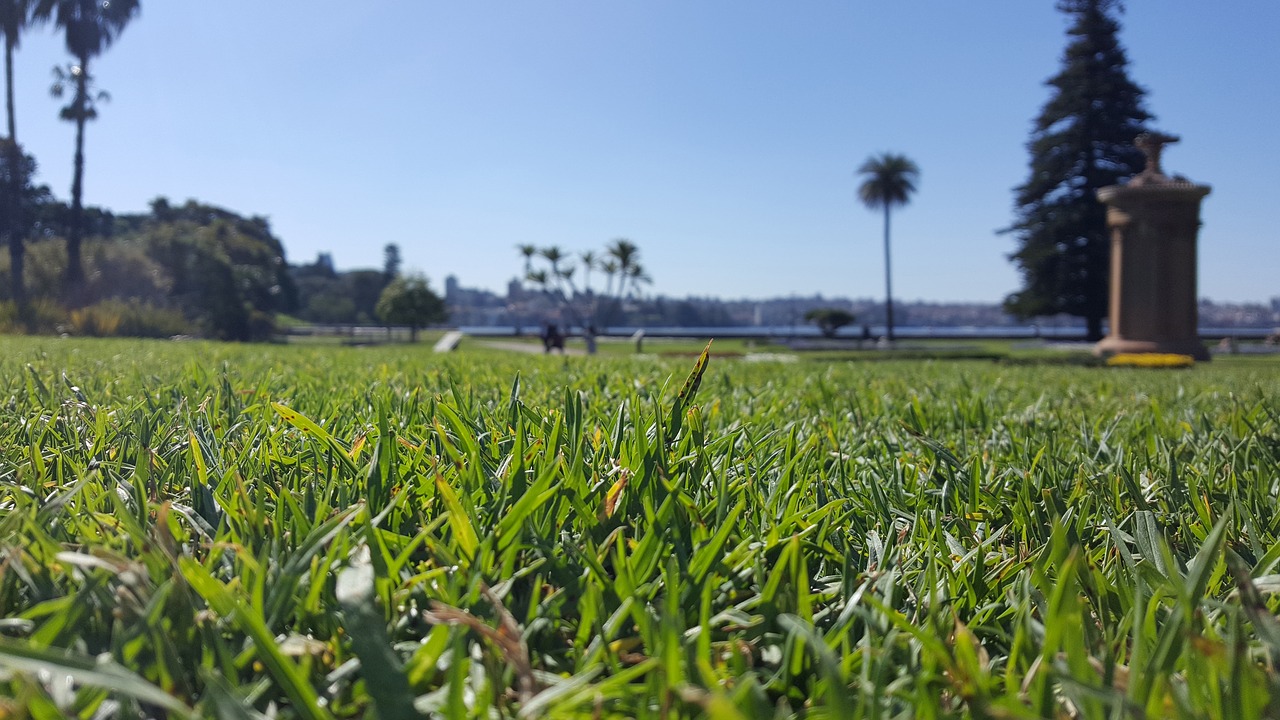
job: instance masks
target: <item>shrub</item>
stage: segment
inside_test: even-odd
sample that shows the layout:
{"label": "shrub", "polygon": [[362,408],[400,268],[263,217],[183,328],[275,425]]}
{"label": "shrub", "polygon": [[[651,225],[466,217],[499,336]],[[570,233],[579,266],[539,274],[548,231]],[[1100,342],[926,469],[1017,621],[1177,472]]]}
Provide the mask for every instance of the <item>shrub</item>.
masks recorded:
{"label": "shrub", "polygon": [[27,323],[24,323],[19,315],[16,305],[11,301],[0,302],[0,333],[11,334],[31,333],[36,334],[49,334],[57,332],[66,320],[65,310],[52,300],[36,299],[29,303]]}
{"label": "shrub", "polygon": [[120,334],[126,336],[152,338],[164,338],[191,333],[191,326],[181,312],[172,308],[156,307],[148,304],[132,302],[133,303],[122,303],[126,308],[122,318]]}
{"label": "shrub", "polygon": [[116,335],[121,323],[121,313],[118,307],[114,307],[115,304],[103,303],[70,311],[69,326],[73,334],[94,337],[108,337]]}
{"label": "shrub", "polygon": [[133,301],[108,300],[71,312],[70,329],[74,334],[95,337],[121,336],[151,338],[166,338],[191,332],[190,325],[180,312],[174,309],[156,307],[152,305]]}
{"label": "shrub", "polygon": [[804,316],[806,321],[816,324],[823,336],[827,338],[834,338],[842,327],[849,325],[856,321],[856,316],[850,312],[837,308],[818,308],[808,311]]}

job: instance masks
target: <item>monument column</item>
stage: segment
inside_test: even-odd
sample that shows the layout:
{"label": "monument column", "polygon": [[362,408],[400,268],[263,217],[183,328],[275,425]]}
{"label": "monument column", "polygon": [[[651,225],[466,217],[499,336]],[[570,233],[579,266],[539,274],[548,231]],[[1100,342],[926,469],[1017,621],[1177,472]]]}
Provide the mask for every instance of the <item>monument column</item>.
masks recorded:
{"label": "monument column", "polygon": [[1145,132],[1137,138],[1136,144],[1147,156],[1146,168],[1125,185],[1114,185],[1099,189],[1096,196],[1108,206],[1107,219],[1111,234],[1111,264],[1108,335],[1095,346],[1095,354],[1134,353],[1168,353],[1190,355],[1201,361],[1210,358],[1198,336],[1197,279],[1197,245],[1200,203],[1212,188],[1195,184],[1180,176],[1165,176],[1161,167],[1162,146],[1177,141],[1177,137]]}

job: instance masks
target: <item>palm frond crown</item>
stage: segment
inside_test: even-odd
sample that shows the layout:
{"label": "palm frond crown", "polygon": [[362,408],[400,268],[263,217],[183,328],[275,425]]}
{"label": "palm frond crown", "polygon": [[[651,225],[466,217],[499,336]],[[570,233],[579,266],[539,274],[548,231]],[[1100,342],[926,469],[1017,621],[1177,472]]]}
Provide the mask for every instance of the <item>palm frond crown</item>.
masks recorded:
{"label": "palm frond crown", "polygon": [[140,11],[140,0],[111,0],[107,2],[100,0],[39,0],[35,8],[35,14],[53,18],[56,27],[64,31],[66,47],[69,53],[80,59],[98,56],[110,46],[128,24]]}
{"label": "palm frond crown", "polygon": [[19,47],[21,34],[24,29],[49,18],[48,8],[41,12],[41,4],[35,0],[0,0],[0,34],[4,34],[5,42],[11,50]]}
{"label": "palm frond crown", "polygon": [[858,190],[859,199],[870,208],[875,209],[905,205],[915,191],[919,176],[919,167],[903,154],[884,153],[867,159],[859,168],[857,173],[865,178]]}

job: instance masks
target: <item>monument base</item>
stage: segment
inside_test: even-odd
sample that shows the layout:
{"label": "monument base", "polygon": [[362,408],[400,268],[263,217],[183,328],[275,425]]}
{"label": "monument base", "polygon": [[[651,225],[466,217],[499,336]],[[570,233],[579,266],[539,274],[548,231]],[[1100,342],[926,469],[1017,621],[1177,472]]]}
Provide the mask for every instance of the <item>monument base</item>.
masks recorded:
{"label": "monument base", "polygon": [[1206,362],[1211,359],[1208,349],[1197,339],[1173,340],[1141,340],[1112,336],[1108,336],[1094,346],[1093,353],[1098,356],[1107,356],[1116,354],[1141,353],[1153,353],[1187,355],[1199,362]]}

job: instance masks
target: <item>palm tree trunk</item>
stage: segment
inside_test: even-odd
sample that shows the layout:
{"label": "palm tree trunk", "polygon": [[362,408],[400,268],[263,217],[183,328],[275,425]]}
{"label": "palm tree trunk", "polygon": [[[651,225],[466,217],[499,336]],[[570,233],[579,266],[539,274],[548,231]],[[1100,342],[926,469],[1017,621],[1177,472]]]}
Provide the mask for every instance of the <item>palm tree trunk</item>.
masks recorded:
{"label": "palm tree trunk", "polygon": [[8,133],[10,141],[16,144],[16,128],[13,73],[13,43],[6,37],[5,50],[6,92],[6,100]]}
{"label": "palm tree trunk", "polygon": [[76,140],[73,181],[71,190],[72,198],[70,225],[67,240],[67,249],[68,261],[65,280],[68,298],[78,298],[84,288],[79,288],[84,278],[81,254],[81,242],[83,215],[82,194],[83,187],[84,157],[83,151],[88,87],[88,57],[79,58],[81,71],[77,80],[77,95]]}
{"label": "palm tree trunk", "polygon": [[603,310],[598,310],[597,319],[599,325],[598,329],[602,331],[607,328],[613,316],[613,297],[614,273],[606,272],[606,285],[603,302]]}
{"label": "palm tree trunk", "polygon": [[886,336],[889,341],[894,341],[894,323],[891,278],[890,243],[890,204],[886,202],[884,206],[884,243],[885,265],[886,305]]}
{"label": "palm tree trunk", "polygon": [[20,318],[25,322],[27,315],[27,297],[25,291],[24,267],[25,239],[17,217],[19,206],[19,198],[23,185],[21,153],[16,138],[16,126],[13,71],[13,40],[6,36],[5,44],[6,99],[10,185],[5,197],[4,218],[0,232],[8,236],[11,273],[11,295]]}

